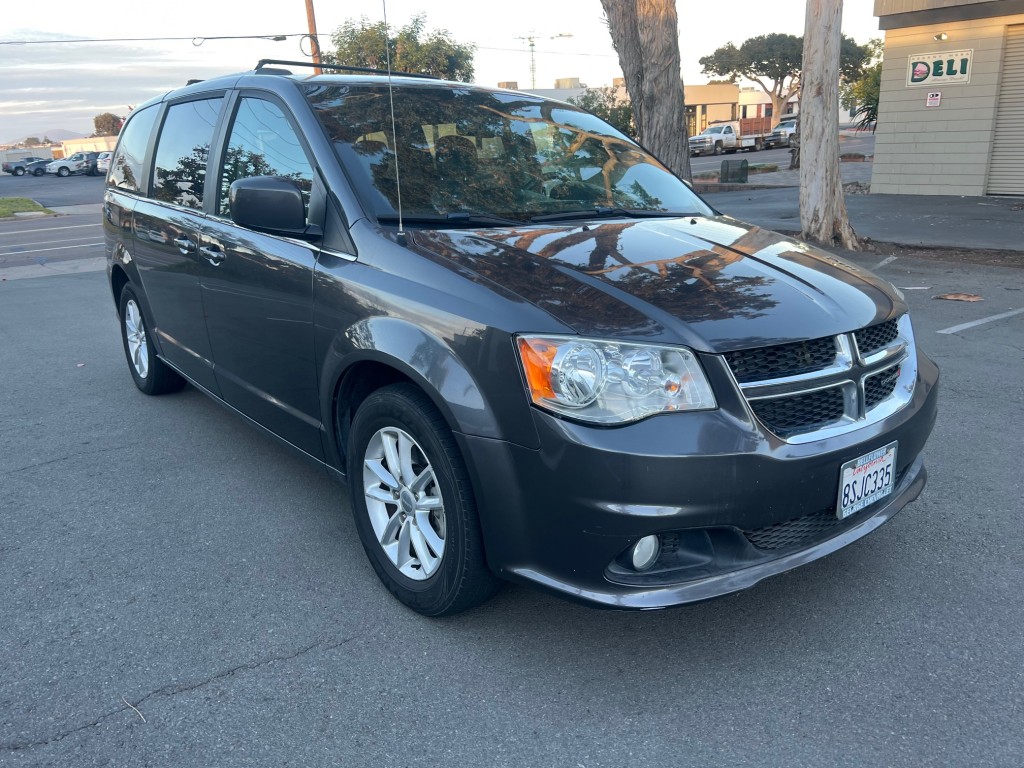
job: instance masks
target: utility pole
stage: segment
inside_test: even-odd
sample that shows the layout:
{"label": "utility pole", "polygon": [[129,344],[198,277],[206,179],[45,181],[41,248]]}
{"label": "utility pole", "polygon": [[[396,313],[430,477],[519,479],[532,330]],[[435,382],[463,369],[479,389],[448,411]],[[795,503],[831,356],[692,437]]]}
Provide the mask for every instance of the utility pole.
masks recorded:
{"label": "utility pole", "polygon": [[305,0],[306,11],[311,47],[311,53],[314,64],[316,64],[315,70],[315,74],[322,74],[322,70],[319,65],[321,64],[321,54],[317,31],[313,4],[313,0]]}
{"label": "utility pole", "polygon": [[[574,36],[570,33],[560,33],[553,36],[539,37],[532,32],[529,35],[516,37],[517,40],[527,40],[530,53],[530,64],[531,88],[536,90],[536,73],[535,50],[535,43],[537,39],[546,40],[552,40],[560,38],[568,38]],[[311,0],[306,1],[311,3]]]}

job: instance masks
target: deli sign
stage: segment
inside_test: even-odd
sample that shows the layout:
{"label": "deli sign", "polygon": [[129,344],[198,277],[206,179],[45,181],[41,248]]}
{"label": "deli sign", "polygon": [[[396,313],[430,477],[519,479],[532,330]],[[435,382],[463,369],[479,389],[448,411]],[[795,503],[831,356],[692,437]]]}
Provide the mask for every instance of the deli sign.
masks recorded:
{"label": "deli sign", "polygon": [[928,87],[947,84],[969,84],[973,49],[968,50],[927,53],[911,55],[908,60],[907,87]]}

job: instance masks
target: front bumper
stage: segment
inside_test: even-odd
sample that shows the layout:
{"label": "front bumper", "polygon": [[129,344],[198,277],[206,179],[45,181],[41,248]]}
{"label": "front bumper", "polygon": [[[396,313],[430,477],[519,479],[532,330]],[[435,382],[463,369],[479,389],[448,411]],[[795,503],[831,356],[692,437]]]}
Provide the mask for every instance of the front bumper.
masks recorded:
{"label": "front bumper", "polygon": [[[920,453],[936,419],[938,369],[925,356],[919,355],[918,380],[910,404],[881,422],[822,441],[793,445],[767,434],[744,410],[726,402],[718,411],[657,416],[629,426],[610,429],[586,427],[533,411],[542,446],[536,451],[502,441],[457,435],[474,482],[489,563],[500,576],[537,585],[585,604],[622,609],[653,609],[700,601],[748,588],[761,580],[822,557],[872,532],[916,498],[924,488],[926,475]],[[897,439],[897,484],[890,496],[843,521],[833,519],[841,464]],[[622,566],[624,552],[641,537],[653,534],[674,543],[674,551],[649,572],[639,573]],[[765,548],[763,533],[788,526],[811,532]]]}

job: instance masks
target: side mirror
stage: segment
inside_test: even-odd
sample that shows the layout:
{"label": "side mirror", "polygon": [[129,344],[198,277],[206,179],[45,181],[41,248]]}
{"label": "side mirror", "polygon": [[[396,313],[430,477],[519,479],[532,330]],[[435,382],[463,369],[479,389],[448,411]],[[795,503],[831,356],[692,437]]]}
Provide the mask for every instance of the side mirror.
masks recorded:
{"label": "side mirror", "polygon": [[229,194],[231,219],[238,225],[258,231],[295,237],[309,237],[320,232],[318,227],[307,227],[305,207],[302,191],[294,180],[275,176],[259,176],[236,180],[230,185]]}

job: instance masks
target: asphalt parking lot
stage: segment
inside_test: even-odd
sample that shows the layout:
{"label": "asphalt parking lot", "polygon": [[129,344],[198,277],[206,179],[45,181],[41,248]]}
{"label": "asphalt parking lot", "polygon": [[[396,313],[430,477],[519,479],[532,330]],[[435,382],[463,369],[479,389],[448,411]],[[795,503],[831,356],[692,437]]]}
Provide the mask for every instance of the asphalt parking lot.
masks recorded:
{"label": "asphalt parking lot", "polygon": [[[34,277],[13,268],[46,267],[43,248],[82,245],[93,217],[82,215],[0,223],[0,266],[15,276],[0,283],[0,764],[14,766],[584,766],[1019,766],[1024,749],[1024,615],[1020,456],[1024,441],[1024,313],[1024,269],[864,254],[853,257],[905,290],[919,343],[942,367],[940,417],[925,454],[931,481],[923,496],[875,534],[834,555],[734,596],[686,608],[646,614],[600,612],[511,585],[478,610],[447,620],[425,620],[390,598],[365,561],[341,487],[193,389],[152,399],[135,390],[123,359],[113,304],[102,271]],[[27,196],[57,206],[99,202],[101,179],[18,179],[0,176],[0,197]],[[980,303],[933,299],[948,291],[981,295]],[[103,255],[99,244],[74,249],[73,262]]]}

